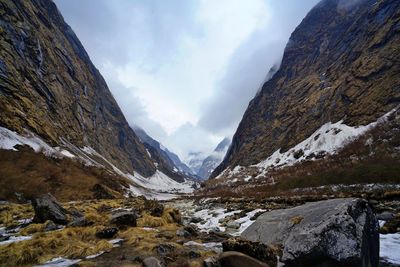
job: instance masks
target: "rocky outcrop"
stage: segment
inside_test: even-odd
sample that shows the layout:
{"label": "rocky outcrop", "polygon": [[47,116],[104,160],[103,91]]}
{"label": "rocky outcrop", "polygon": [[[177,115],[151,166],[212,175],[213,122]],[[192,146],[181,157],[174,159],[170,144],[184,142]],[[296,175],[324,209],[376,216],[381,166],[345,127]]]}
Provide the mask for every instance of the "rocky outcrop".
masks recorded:
{"label": "rocky outcrop", "polygon": [[124,172],[137,172],[146,177],[152,175],[156,169],[144,147],[128,124],[102,76],[92,63],[88,55],[73,31],[66,23],[54,3],[50,0],[0,1],[0,125],[21,134],[27,130],[42,138],[48,144],[65,148],[74,154],[86,147],[86,156],[112,170],[111,163]]}
{"label": "rocky outcrop", "polygon": [[261,162],[279,149],[284,152],[304,140],[327,122],[337,122],[341,120],[349,126],[367,125],[400,104],[400,92],[398,88],[400,81],[400,46],[400,2],[395,0],[384,0],[380,1],[370,0],[348,1],[338,0],[324,0],[313,8],[292,34],[286,47],[280,69],[263,85],[261,90],[250,103],[235,134],[230,148],[224,160],[214,172],[212,177],[216,176],[228,167],[247,166]]}
{"label": "rocky outcrop", "polygon": [[48,220],[58,224],[65,225],[68,223],[68,211],[61,206],[51,194],[47,194],[33,200],[32,203],[35,213],[33,221],[36,223],[44,223]]}
{"label": "rocky outcrop", "polygon": [[287,266],[378,266],[379,258],[379,243],[378,222],[366,201],[359,199],[335,199],[309,203],[294,208],[277,210],[265,213],[259,217],[251,226],[242,233],[243,238],[253,241],[257,241],[267,244],[281,246],[283,250],[281,260]]}

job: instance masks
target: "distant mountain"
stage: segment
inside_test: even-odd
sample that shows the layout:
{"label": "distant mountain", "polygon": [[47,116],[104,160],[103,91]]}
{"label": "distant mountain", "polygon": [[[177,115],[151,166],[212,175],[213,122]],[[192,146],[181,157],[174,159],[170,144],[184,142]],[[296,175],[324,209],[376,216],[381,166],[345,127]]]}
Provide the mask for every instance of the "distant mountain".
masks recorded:
{"label": "distant mountain", "polygon": [[206,157],[203,152],[190,152],[188,156],[185,160],[186,164],[189,166],[193,173],[197,174],[200,169],[203,162],[203,161]]}
{"label": "distant mountain", "polygon": [[156,140],[151,137],[141,128],[137,126],[132,127],[139,138],[144,144],[151,157],[156,165],[158,169],[170,177],[179,182],[183,182],[186,179],[198,180],[198,178],[188,166],[182,162],[178,156],[174,153],[170,151],[160,143]]}
{"label": "distant mountain", "polygon": [[197,175],[203,179],[208,179],[211,174],[214,170],[222,161],[228,149],[231,142],[232,141],[228,138],[224,138],[217,146],[211,155],[210,155],[203,160],[202,164],[197,173]]}

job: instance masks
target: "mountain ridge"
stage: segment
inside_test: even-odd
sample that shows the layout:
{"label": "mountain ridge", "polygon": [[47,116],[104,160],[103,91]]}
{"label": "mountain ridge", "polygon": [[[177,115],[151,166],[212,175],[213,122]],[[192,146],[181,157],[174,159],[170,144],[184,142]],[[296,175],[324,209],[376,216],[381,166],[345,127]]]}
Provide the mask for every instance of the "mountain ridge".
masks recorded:
{"label": "mountain ridge", "polygon": [[400,70],[399,61],[399,21],[399,2],[391,0],[379,1],[361,0],[351,6],[343,5],[343,1],[335,0],[324,0],[311,10],[292,34],[286,47],[280,68],[263,86],[261,90],[250,103],[240,123],[224,161],[216,168],[211,177],[216,177],[225,169],[237,166],[247,166],[261,162],[280,149],[284,152],[304,140],[325,123],[343,120],[349,126],[365,125],[374,121],[398,105],[400,98],[400,92],[396,89],[400,82],[398,74]]}
{"label": "mountain ridge", "polygon": [[1,2],[2,15],[0,19],[0,42],[2,47],[0,55],[0,121],[2,126],[21,134],[28,130],[41,137],[49,144],[65,147],[72,146],[79,149],[86,147],[90,147],[124,172],[132,173],[137,172],[145,176],[150,176],[155,173],[156,168],[148,156],[144,147],[128,124],[123,114],[108,88],[106,82],[90,60],[89,56],[72,30],[65,22],[62,16],[53,2],[41,0],[23,1]]}

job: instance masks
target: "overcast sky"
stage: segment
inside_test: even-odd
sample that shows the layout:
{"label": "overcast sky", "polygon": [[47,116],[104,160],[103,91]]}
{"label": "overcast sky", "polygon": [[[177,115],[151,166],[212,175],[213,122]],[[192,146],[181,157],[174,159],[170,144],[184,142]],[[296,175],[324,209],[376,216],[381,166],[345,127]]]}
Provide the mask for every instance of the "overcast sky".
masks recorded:
{"label": "overcast sky", "polygon": [[142,127],[153,137],[184,159],[188,153],[198,151],[209,153],[223,137],[233,135],[249,102],[254,96],[272,66],[280,62],[285,45],[291,33],[318,0],[118,0],[55,0],[66,21],[73,29],[83,44],[95,65],[105,78],[113,94],[130,124]]}

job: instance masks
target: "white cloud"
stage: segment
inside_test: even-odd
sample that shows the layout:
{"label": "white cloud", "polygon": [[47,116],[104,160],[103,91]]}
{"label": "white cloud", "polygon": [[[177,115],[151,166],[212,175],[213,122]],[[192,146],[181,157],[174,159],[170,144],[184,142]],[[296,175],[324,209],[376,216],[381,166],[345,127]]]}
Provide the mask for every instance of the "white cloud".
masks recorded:
{"label": "white cloud", "polygon": [[232,135],[246,107],[269,68],[281,55],[288,36],[305,13],[317,0],[306,0],[299,3],[295,0],[274,1],[270,0],[149,0],[135,1],[121,0],[117,1],[99,0],[55,0],[61,11],[81,40],[95,64],[104,76],[112,92],[129,122],[141,126],[151,135],[184,158],[191,151],[210,152],[225,135]]}

